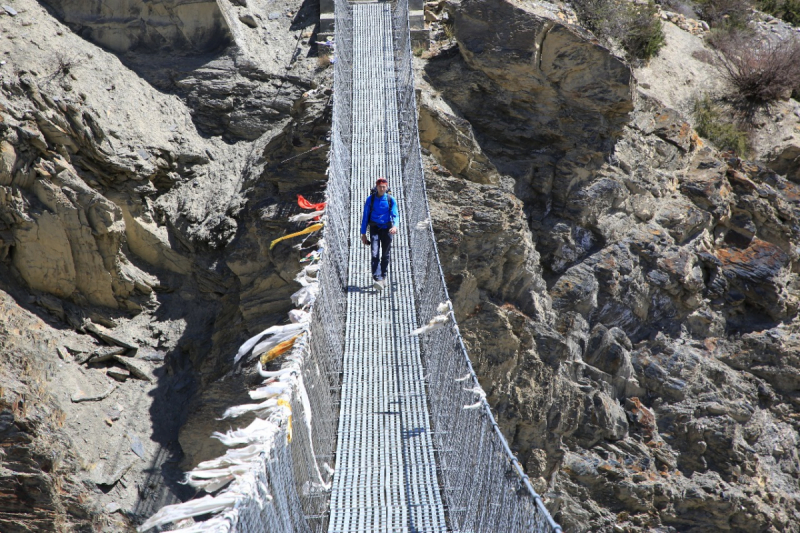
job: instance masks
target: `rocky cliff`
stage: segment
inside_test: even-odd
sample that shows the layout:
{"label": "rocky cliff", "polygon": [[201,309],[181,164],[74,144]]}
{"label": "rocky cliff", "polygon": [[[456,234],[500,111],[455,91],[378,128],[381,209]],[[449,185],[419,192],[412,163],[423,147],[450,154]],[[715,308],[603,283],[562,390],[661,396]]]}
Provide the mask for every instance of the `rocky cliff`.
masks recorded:
{"label": "rocky cliff", "polygon": [[[686,77],[663,75],[651,64],[639,73],[569,22],[570,14],[524,2],[450,1],[439,16],[449,22],[455,44],[445,44],[419,65],[420,82],[429,88],[421,103],[421,139],[428,158],[428,181],[437,239],[450,290],[471,356],[508,438],[566,531],[797,531],[800,515],[796,446],[798,432],[792,352],[796,341],[798,206],[793,172],[771,163],[766,152],[761,162],[744,161],[717,151],[694,133],[688,116],[658,100],[662,93],[675,106],[690,109],[689,95],[676,84]],[[646,92],[637,88],[637,74],[649,78]],[[678,47],[685,31],[668,29]],[[682,61],[666,52],[661,62]],[[791,100],[779,106],[799,109]]]}
{"label": "rocky cliff", "polygon": [[296,211],[296,193],[315,199],[323,195],[331,79],[327,61],[319,59],[312,34],[318,17],[315,7],[286,2],[227,4],[52,3],[47,7],[25,0],[15,1],[0,14],[0,138],[0,293],[2,300],[0,339],[0,433],[3,488],[0,498],[0,528],[4,531],[128,530],[165,503],[193,495],[179,482],[182,469],[219,453],[209,436],[219,423],[214,419],[245,393],[246,369],[232,369],[232,355],[242,339],[286,316],[300,255],[288,245],[269,251],[268,242],[294,228],[286,219]]}
{"label": "rocky cliff", "polygon": [[[666,22],[667,48],[648,65],[633,68],[580,26],[566,6],[510,0],[452,0],[428,6],[435,42],[417,61],[420,127],[434,226],[448,286],[471,357],[509,441],[565,531],[798,531],[798,274],[798,103],[791,100],[778,103],[758,133],[754,162],[721,153],[694,132],[689,114],[693,86],[713,91],[720,83],[703,59],[703,38]],[[210,436],[223,409],[242,401],[255,378],[230,362],[239,342],[285,317],[301,254],[287,242],[269,250],[271,240],[297,227],[288,222],[298,193],[314,201],[323,196],[332,80],[327,58],[314,44],[318,6],[293,0],[192,3],[13,1],[0,14],[0,452],[0,529],[4,531],[127,531],[163,504],[193,496],[179,481],[184,469],[221,452]]]}

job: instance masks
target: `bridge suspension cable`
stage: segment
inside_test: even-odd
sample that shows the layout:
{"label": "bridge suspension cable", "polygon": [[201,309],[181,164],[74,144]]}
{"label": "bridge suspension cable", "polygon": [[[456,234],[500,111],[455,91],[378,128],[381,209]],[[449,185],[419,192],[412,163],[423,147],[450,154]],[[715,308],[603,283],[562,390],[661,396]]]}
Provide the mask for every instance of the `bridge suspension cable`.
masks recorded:
{"label": "bridge suspension cable", "polygon": [[[466,353],[449,301],[431,224],[418,137],[408,2],[348,4],[345,0],[336,2],[336,52],[348,58],[336,72],[335,98],[347,99],[352,115],[351,166],[350,277],[345,358],[345,378],[329,532],[360,531],[442,531],[490,531],[495,532],[560,531],[509,448],[489,408]],[[363,289],[369,286],[366,251],[357,244],[361,201],[375,176],[389,176],[400,206],[400,231],[391,276],[389,295],[367,295]],[[441,313],[444,302],[450,323],[416,340],[408,337],[408,330]],[[352,482],[369,481],[374,492],[359,505],[359,492],[340,508],[341,497]],[[355,415],[348,408],[359,397],[362,428],[353,433]],[[362,380],[383,393],[379,397],[358,391]],[[384,375],[366,372],[361,367],[381,368]],[[353,461],[353,457],[363,459],[360,473]],[[439,501],[444,508],[444,524],[440,516]],[[388,459],[372,451],[378,448]],[[338,79],[347,79],[340,89]],[[352,69],[342,77],[344,67]],[[424,373],[427,387],[422,386]]]}
{"label": "bridge suspension cable", "polygon": [[[304,269],[295,304],[311,307],[296,325],[270,328],[245,343],[235,358],[254,357],[282,339],[268,339],[279,330],[293,338],[294,348],[275,371],[258,367],[267,384],[250,393],[252,398],[267,401],[229,408],[224,418],[254,413],[256,418],[248,427],[213,435],[230,448],[223,457],[203,463],[187,475],[188,483],[216,494],[165,507],[139,527],[140,531],[186,518],[213,515],[202,522],[177,530],[186,533],[272,532],[293,533],[421,532],[486,533],[546,532],[561,533],[508,446],[491,411],[470,362],[450,305],[430,218],[417,127],[408,1],[354,2],[335,0],[335,50],[333,111],[323,236],[317,252],[323,257],[320,268]],[[361,207],[376,176],[388,176],[401,213],[387,289],[379,295],[372,290],[366,249],[359,241]],[[430,330],[417,337],[410,332],[432,320]]]}

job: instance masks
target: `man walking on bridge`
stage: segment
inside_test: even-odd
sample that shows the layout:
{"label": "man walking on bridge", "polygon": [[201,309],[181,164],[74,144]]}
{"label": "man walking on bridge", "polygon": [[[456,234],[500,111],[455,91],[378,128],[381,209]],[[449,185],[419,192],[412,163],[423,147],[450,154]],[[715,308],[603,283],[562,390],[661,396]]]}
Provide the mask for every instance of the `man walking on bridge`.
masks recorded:
{"label": "man walking on bridge", "polygon": [[[397,202],[390,194],[387,178],[379,177],[374,188],[364,204],[361,227],[361,239],[364,244],[371,244],[371,264],[374,286],[377,290],[381,290],[385,287],[388,270],[393,235],[397,233],[397,223],[398,215]],[[369,225],[370,237],[368,240],[366,232]]]}

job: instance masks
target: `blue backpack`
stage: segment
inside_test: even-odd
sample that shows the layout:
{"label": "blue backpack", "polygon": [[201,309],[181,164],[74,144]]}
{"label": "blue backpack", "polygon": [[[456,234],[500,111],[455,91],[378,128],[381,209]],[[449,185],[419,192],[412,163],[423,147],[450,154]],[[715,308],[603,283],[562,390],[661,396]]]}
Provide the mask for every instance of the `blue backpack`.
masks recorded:
{"label": "blue backpack", "polygon": [[[377,191],[377,187],[373,187],[371,190],[370,195],[371,200],[368,211],[367,223],[371,226],[372,223],[371,218],[371,214],[373,210],[375,200],[378,196]],[[390,213],[394,208],[394,203],[395,201],[392,195],[391,188],[388,188],[386,192],[388,196],[389,205]],[[391,216],[389,222],[389,227],[392,228]]]}

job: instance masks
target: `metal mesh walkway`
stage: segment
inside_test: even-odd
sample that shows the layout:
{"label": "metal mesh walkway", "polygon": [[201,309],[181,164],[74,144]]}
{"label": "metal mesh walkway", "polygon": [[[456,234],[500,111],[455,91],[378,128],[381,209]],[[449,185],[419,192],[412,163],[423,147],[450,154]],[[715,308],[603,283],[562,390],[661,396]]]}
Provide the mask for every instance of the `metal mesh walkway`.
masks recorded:
{"label": "metal mesh walkway", "polygon": [[[251,444],[230,450],[203,470],[203,479],[231,484],[216,494],[161,509],[138,530],[188,517],[215,515],[180,532],[249,533],[268,531],[278,533],[435,532],[474,533],[561,532],[506,441],[492,413],[467,354],[449,300],[430,217],[419,141],[408,1],[354,2],[334,0],[336,30],[333,106],[324,231],[318,247],[324,252],[317,279],[297,293],[312,295],[311,322],[277,372],[258,369],[266,381],[256,396],[267,401],[230,408],[240,414],[255,412],[258,418],[249,427],[213,435],[229,445]],[[380,294],[371,285],[368,248],[359,243],[362,207],[377,176],[388,176],[400,211],[399,231],[394,240],[388,287]],[[433,318],[441,327],[416,338],[408,334]],[[264,339],[266,330],[241,347],[253,342]],[[328,478],[335,455],[334,478]],[[332,448],[338,422],[337,448]]]}
{"label": "metal mesh walkway", "polygon": [[[392,35],[392,12],[390,4],[353,4],[352,155],[350,233],[349,275],[347,293],[347,316],[336,468],[331,496],[329,532],[432,532],[447,531],[437,475],[418,338],[408,336],[417,326],[407,228],[403,227],[404,198],[401,177],[401,161]],[[400,230],[394,239],[387,287],[382,293],[374,290],[369,266],[369,247],[358,244],[363,204],[377,176],[388,177],[400,212]]]}

